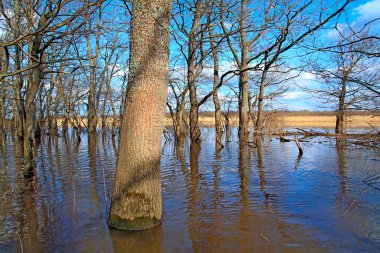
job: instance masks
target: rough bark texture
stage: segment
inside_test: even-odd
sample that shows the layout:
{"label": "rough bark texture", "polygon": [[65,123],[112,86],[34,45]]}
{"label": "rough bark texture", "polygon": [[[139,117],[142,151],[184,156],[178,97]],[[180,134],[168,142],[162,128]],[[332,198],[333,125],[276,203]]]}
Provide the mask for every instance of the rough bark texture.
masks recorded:
{"label": "rough bark texture", "polygon": [[171,0],[158,0],[142,1],[132,1],[132,17],[130,47],[130,69],[129,82],[120,136],[120,143],[118,155],[114,189],[111,202],[110,214],[108,224],[112,227],[125,230],[140,230],[155,226],[160,223],[162,214],[162,204],[160,170],[160,156],[167,90],[167,85],[169,80],[168,69],[169,20],[171,8]]}

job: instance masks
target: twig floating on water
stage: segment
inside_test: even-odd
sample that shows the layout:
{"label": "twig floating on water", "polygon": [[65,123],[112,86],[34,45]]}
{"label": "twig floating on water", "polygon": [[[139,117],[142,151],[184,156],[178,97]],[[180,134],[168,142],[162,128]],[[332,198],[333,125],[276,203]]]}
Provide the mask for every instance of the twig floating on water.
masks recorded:
{"label": "twig floating on water", "polygon": [[260,234],[266,241],[270,242],[270,240],[265,236],[261,233]]}
{"label": "twig floating on water", "polygon": [[352,201],[348,208],[342,216],[342,217],[346,217],[345,216],[350,210],[353,206],[357,200],[356,199]]}
{"label": "twig floating on water", "polygon": [[18,232],[16,232],[19,240],[21,249],[21,253],[23,253],[23,247],[21,239]]}

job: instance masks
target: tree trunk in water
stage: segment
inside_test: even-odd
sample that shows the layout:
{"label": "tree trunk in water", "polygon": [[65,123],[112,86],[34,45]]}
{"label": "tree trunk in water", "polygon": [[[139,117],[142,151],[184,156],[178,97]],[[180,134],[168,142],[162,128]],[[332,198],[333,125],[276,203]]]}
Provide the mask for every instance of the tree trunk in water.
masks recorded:
{"label": "tree trunk in water", "polygon": [[182,103],[184,104],[179,107],[181,108],[177,108],[176,117],[176,134],[177,139],[181,139],[184,138],[185,134],[185,124],[183,116],[184,112],[184,107],[185,103]]}
{"label": "tree trunk in water", "polygon": [[62,135],[66,135],[68,128],[69,117],[69,113],[66,111],[64,114],[62,122]]}
{"label": "tree trunk in water", "polygon": [[[15,123],[16,134],[16,138],[21,141],[24,139],[25,110],[23,96],[22,98],[21,92],[23,85],[23,80],[21,76],[22,75],[16,75],[15,80],[15,88],[14,86],[15,96],[16,105],[15,118],[16,122]],[[17,70],[21,69],[21,67],[20,48],[16,45],[15,52],[15,65]]]}
{"label": "tree trunk in water", "polygon": [[[33,73],[30,78],[29,83],[28,91],[26,95],[25,108],[25,118],[24,141],[24,167],[23,174],[26,176],[31,176],[34,168],[33,163],[33,149],[35,137],[36,119],[36,114],[35,101],[36,95],[40,85],[41,75],[41,71],[40,67],[33,68]],[[34,56],[36,58],[37,60],[38,56]]]}
{"label": "tree trunk in water", "polygon": [[[15,121],[16,138],[21,141],[23,141],[24,137],[25,112],[24,101],[22,96],[21,91],[23,87],[23,79],[21,73],[15,76],[14,90],[16,105],[15,117],[16,123]],[[21,47],[17,44],[15,46],[15,62],[14,62],[16,71],[21,69]],[[14,1],[15,18],[16,24],[20,24],[21,15],[20,6],[20,0]],[[20,36],[20,31],[17,29],[15,29],[14,37],[17,38]]]}
{"label": "tree trunk in water", "polygon": [[168,62],[169,44],[169,21],[171,10],[171,0],[145,0],[143,1],[132,1],[132,16],[130,46],[130,67],[129,82],[120,136],[120,146],[118,154],[114,189],[111,201],[110,214],[108,221],[109,226],[125,230],[140,230],[155,226],[161,222],[162,212],[162,203],[160,169],[160,162],[161,144],[168,84],[169,80]]}
{"label": "tree trunk in water", "polygon": [[247,136],[248,132],[248,98],[249,94],[248,79],[248,73],[246,72],[242,72],[239,78],[239,138],[244,138]]}
{"label": "tree trunk in water", "polygon": [[[42,78],[42,66],[38,65],[40,61],[43,56],[43,52],[41,50],[41,45],[43,37],[43,33],[36,33],[33,40],[29,41],[29,48],[31,48],[29,60],[29,66],[38,66],[33,68],[29,76],[29,81],[26,94],[25,105],[25,113],[24,136],[24,167],[23,172],[24,176],[32,176],[34,167],[33,164],[33,149],[35,137],[36,123],[36,97],[39,90]],[[38,23],[37,32],[47,25],[47,20],[46,13],[43,13],[40,18]]]}
{"label": "tree trunk in water", "polygon": [[248,76],[248,72],[244,70],[248,68],[248,50],[249,44],[247,39],[246,30],[246,11],[247,1],[243,0],[241,3],[241,18],[239,24],[240,29],[241,45],[241,59],[240,70],[242,71],[239,76],[239,139],[245,139],[248,133],[248,101],[249,93]]}
{"label": "tree trunk in water", "polygon": [[90,70],[90,84],[88,100],[88,108],[87,119],[88,133],[92,134],[96,132],[96,126],[97,126],[95,102],[95,80],[94,82],[95,76],[95,65],[91,63]]}
{"label": "tree trunk in water", "polygon": [[253,127],[254,125],[255,127],[256,120],[254,108],[257,106],[257,97],[255,94],[255,98],[253,102],[252,103],[252,98],[253,98],[251,93],[250,93],[248,98],[249,110],[249,119],[251,122]]}
{"label": "tree trunk in water", "polygon": [[264,98],[264,94],[266,83],[267,69],[263,69],[265,70],[263,71],[260,85],[260,89],[258,97],[258,106],[257,117],[255,127],[258,132],[262,131],[262,118],[263,108]]}
{"label": "tree trunk in water", "polygon": [[190,113],[189,117],[190,123],[190,137],[192,142],[197,142],[197,143],[201,142],[201,134],[198,123],[198,104],[196,86],[195,79],[194,75],[195,67],[194,59],[189,59],[188,74],[188,83],[190,95]]}
{"label": "tree trunk in water", "polygon": [[190,113],[189,117],[190,123],[190,137],[192,142],[201,143],[201,134],[198,122],[198,114],[199,106],[197,97],[196,84],[196,66],[195,64],[196,58],[195,54],[198,47],[197,43],[196,38],[200,24],[200,22],[202,15],[203,1],[197,0],[195,8],[194,18],[192,26],[190,31],[188,35],[188,57],[187,61],[188,67],[187,77],[190,96]]}
{"label": "tree trunk in water", "polygon": [[5,102],[6,98],[5,93],[5,87],[3,86],[1,90],[1,94],[0,111],[0,134],[5,133],[6,129],[5,122]]}
{"label": "tree trunk in water", "polygon": [[12,135],[14,136],[15,132],[13,131],[16,129],[16,125],[18,121],[17,116],[17,110],[15,100],[13,100],[11,104],[12,108],[12,115],[11,130]]}
{"label": "tree trunk in water", "polygon": [[[215,113],[214,114],[215,122],[216,144],[217,149],[221,147],[222,125],[222,116],[218,94],[217,90],[213,95],[213,100]],[[214,66],[213,85],[214,89],[218,86],[219,82],[219,59],[216,45],[214,41],[214,35],[213,30],[212,30],[209,25],[208,30],[210,37],[210,44],[213,49],[212,50],[212,51]],[[207,17],[208,22],[211,23],[211,18],[209,14]]]}
{"label": "tree trunk in water", "polygon": [[184,109],[184,102],[183,104],[179,104],[177,103],[176,113],[173,109],[169,104],[169,108],[171,116],[173,123],[174,130],[176,138],[177,141],[185,137],[185,126],[183,117]]}
{"label": "tree trunk in water", "polygon": [[344,116],[345,104],[346,88],[347,82],[347,78],[344,73],[343,79],[342,82],[342,87],[341,91],[339,95],[339,101],[338,110],[336,118],[336,122],[335,133],[338,134],[343,134],[344,126]]}
{"label": "tree trunk in water", "polygon": [[230,141],[231,133],[230,124],[229,122],[230,118],[229,120],[229,116],[230,115],[226,114],[224,116],[225,125],[225,129],[226,139],[227,142]]}

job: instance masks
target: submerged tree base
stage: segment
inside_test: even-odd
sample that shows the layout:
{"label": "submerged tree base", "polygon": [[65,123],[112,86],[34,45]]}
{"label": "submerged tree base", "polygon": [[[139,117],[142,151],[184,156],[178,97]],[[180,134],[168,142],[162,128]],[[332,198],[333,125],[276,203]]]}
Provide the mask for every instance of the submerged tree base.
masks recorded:
{"label": "submerged tree base", "polygon": [[124,219],[119,216],[114,214],[114,215],[111,214],[108,221],[108,225],[111,227],[122,230],[142,230],[146,229],[151,228],[160,224],[161,224],[161,220],[157,219],[153,217],[138,217],[132,220],[128,219]]}

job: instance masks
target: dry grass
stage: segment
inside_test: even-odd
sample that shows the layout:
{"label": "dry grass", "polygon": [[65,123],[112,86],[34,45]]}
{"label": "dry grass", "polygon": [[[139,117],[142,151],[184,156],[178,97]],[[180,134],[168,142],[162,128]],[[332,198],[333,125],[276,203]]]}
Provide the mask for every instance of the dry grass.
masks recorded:
{"label": "dry grass", "polygon": [[[318,115],[314,116],[293,116],[287,115],[285,116],[280,116],[280,119],[283,123],[283,127],[319,127],[323,128],[325,127],[329,128],[331,127],[335,127],[336,120],[336,116],[322,116]],[[373,117],[369,115],[352,115],[346,117],[346,128],[371,128],[371,124],[375,127],[380,127],[380,117]]]}
{"label": "dry grass", "polygon": [[[269,115],[264,126],[272,128],[286,128],[293,127],[306,128],[335,128],[336,117],[330,113],[326,113],[327,115],[321,115],[321,113],[317,113],[314,115],[310,115],[313,113],[308,113],[309,115],[286,113],[286,114],[283,113],[279,114],[275,113]],[[379,129],[380,129],[380,116],[374,117],[371,115],[351,115],[346,117],[347,126],[345,127],[352,128],[372,128],[371,125]],[[199,119],[199,124],[202,126],[214,126],[214,117],[207,115],[201,115]],[[233,127],[238,125],[238,117],[235,113],[230,119],[230,123]],[[171,126],[172,122],[170,117],[166,117],[165,122],[165,126]]]}
{"label": "dry grass", "polygon": [[[278,112],[274,113],[264,113],[264,117],[268,117],[265,121],[265,127],[273,129],[292,128],[298,127],[299,128],[334,128],[336,119],[334,112]],[[350,112],[346,119],[346,128],[370,128],[374,127],[378,130],[380,130],[380,113],[360,112]],[[199,120],[200,126],[206,127],[210,127],[214,125],[214,117],[212,112],[207,112],[205,113],[200,113]],[[230,120],[230,126],[238,126],[238,113],[231,113]],[[166,126],[172,126],[172,120],[169,114],[167,114],[164,122]],[[85,127],[87,123],[87,118],[82,116],[80,120],[82,127]],[[111,126],[113,121],[113,117],[109,117],[106,119],[107,125]],[[102,126],[100,117],[98,120],[98,127]],[[62,117],[58,121],[58,125],[61,126],[62,122]]]}

